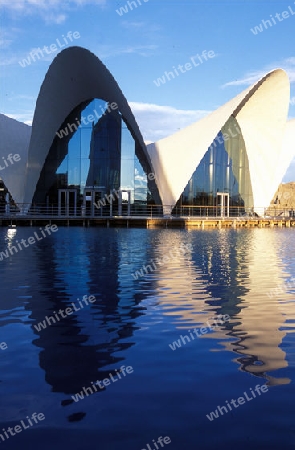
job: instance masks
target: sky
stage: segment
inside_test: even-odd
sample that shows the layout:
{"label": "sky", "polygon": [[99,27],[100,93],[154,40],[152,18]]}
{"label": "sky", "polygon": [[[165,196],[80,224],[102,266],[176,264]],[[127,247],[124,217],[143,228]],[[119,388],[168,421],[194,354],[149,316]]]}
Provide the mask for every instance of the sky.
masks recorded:
{"label": "sky", "polygon": [[[38,93],[47,71],[55,56],[65,48],[75,45],[89,49],[103,62],[114,76],[130,105],[146,142],[153,142],[169,135],[200,119],[230,100],[273,68],[283,68],[289,75],[291,87],[289,118],[295,118],[295,2],[291,0],[138,0],[131,1],[120,0],[0,0],[0,112],[28,124],[32,123]],[[295,181],[295,157],[284,178],[284,182]],[[33,49],[48,48],[33,59],[30,55]],[[175,77],[164,75],[172,71]]]}

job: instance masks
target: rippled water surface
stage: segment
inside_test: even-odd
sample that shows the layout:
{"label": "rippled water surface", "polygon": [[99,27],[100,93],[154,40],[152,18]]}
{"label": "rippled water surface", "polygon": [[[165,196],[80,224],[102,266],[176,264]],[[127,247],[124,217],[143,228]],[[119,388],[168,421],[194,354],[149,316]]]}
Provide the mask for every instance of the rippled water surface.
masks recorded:
{"label": "rippled water surface", "polygon": [[[295,309],[295,231],[290,229],[217,230],[209,231],[79,228],[60,228],[57,232],[0,261],[1,272],[0,347],[0,443],[2,449],[143,450],[157,450],[159,437],[170,437],[171,443],[162,445],[169,450],[198,449],[295,449],[294,331]],[[4,251],[40,229],[32,228],[0,229],[0,251]],[[35,413],[44,413],[45,419],[12,434],[8,431]],[[57,318],[46,323],[40,329],[40,322],[57,314]],[[256,385],[266,385],[265,392],[255,391]],[[97,299],[91,304],[81,299],[91,296]],[[73,304],[71,314],[60,313]],[[218,417],[209,416],[213,411],[218,411]]]}

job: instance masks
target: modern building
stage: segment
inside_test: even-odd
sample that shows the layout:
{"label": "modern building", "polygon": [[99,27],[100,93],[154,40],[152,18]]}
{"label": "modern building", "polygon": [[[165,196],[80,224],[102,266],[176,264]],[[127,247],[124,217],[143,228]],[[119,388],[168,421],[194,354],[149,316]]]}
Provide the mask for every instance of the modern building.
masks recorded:
{"label": "modern building", "polygon": [[241,205],[260,214],[269,204],[295,153],[294,137],[295,125],[293,120],[287,123],[290,95],[290,87],[287,75],[283,70],[277,69],[264,76],[261,80],[203,119],[173,135],[148,146],[148,150],[156,172],[160,195],[164,205],[186,204],[195,205],[221,205],[222,210],[229,205],[235,207]]}
{"label": "modern building", "polygon": [[261,214],[268,206],[295,154],[294,139],[295,121],[287,122],[290,96],[290,86],[287,74],[281,69],[274,70],[230,101],[200,121],[164,139],[146,146],[133,114],[117,83],[102,62],[88,50],[78,47],[71,47],[59,53],[50,66],[40,90],[31,128],[0,114],[0,130],[1,134],[0,151],[3,161],[9,153],[20,154],[20,161],[6,166],[0,174],[3,184],[3,206],[8,194],[19,212],[24,214],[37,208],[47,213],[53,211],[60,215],[100,215],[105,209],[109,215],[136,214],[145,210],[146,206],[154,207],[156,213],[189,215],[239,215],[246,211]]}

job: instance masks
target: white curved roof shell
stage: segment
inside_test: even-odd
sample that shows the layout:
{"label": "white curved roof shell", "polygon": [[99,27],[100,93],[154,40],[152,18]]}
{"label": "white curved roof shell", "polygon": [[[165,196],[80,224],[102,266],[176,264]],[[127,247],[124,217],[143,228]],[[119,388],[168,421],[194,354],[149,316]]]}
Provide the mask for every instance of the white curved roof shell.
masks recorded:
{"label": "white curved roof shell", "polygon": [[[20,203],[23,201],[24,188],[25,182],[26,169],[28,154],[28,150],[31,134],[31,127],[23,123],[19,122],[0,113],[0,165],[5,168],[0,171],[0,176],[15,202]],[[6,160],[9,154],[15,155],[16,154],[20,154],[20,160],[12,164],[9,164],[7,168],[3,162],[2,157]]]}
{"label": "white curved roof shell", "polygon": [[198,122],[191,125],[173,135],[147,146],[154,167],[157,183],[163,203],[167,207],[164,211],[169,212],[178,200],[189,180],[218,133],[232,114],[239,123],[245,143],[249,162],[254,201],[254,209],[261,214],[260,207],[268,206],[294,154],[294,149],[286,146],[282,155],[282,147],[285,134],[290,95],[290,88],[288,76],[283,70],[277,69],[264,76],[263,78],[230,101]]}

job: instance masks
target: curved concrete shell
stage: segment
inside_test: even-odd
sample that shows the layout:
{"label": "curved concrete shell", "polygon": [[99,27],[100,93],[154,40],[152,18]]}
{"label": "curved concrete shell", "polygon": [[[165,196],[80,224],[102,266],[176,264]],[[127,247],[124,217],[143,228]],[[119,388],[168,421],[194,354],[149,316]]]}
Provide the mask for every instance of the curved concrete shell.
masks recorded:
{"label": "curved concrete shell", "polygon": [[281,154],[289,105],[290,89],[288,76],[283,70],[278,69],[269,73],[252,86],[245,90],[233,99],[200,121],[168,137],[148,146],[148,151],[154,167],[157,183],[165,210],[168,214],[176,203],[189,180],[216,136],[231,116],[235,118],[240,126],[245,143],[249,162],[250,174],[253,192],[254,208],[256,212],[261,213],[261,207],[268,206],[294,154],[294,149],[290,146],[285,149],[283,158]]}
{"label": "curved concrete shell", "polygon": [[[98,58],[88,50],[78,47],[71,47],[60,52],[50,66],[40,90],[36,106],[32,127],[32,134],[29,148],[25,190],[23,202],[29,204],[32,200],[41,171],[50,148],[58,130],[72,111],[80,105],[86,105],[95,98],[101,99],[107,102],[116,104],[133,137],[137,141],[139,154],[137,155],[148,172],[153,172],[152,165],[141,134],[132,112],[121,90],[112,75]],[[158,192],[154,181],[150,181],[150,187],[156,196]],[[160,201],[159,196],[156,200]]]}
{"label": "curved concrete shell", "polygon": [[[0,157],[1,155],[0,164],[0,177],[16,203],[21,203],[23,199],[28,151],[31,134],[31,127],[23,123],[19,122],[0,113]],[[17,153],[20,157],[19,161],[14,162],[6,166],[4,162],[9,154],[16,155]]]}

